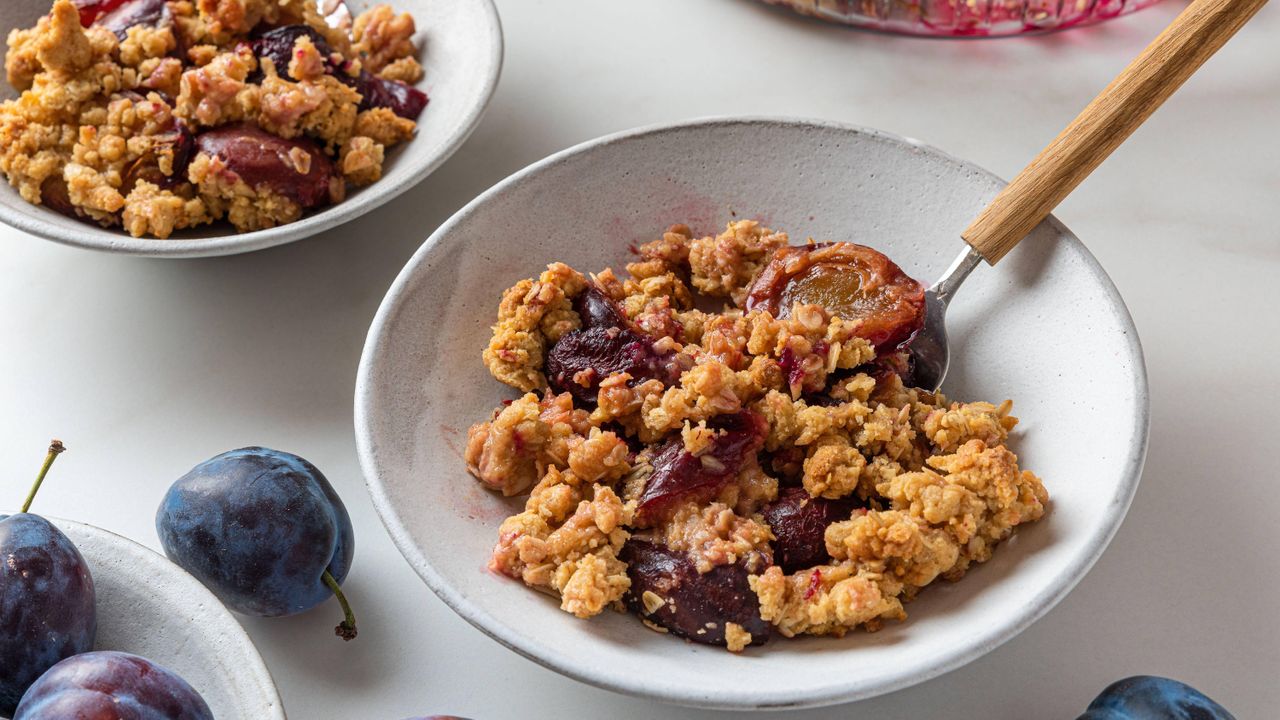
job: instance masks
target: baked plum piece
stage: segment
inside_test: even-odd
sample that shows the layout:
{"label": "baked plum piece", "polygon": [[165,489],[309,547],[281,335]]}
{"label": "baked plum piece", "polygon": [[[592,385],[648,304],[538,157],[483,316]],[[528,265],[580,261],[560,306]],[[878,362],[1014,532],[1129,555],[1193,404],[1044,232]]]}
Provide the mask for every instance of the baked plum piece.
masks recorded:
{"label": "baked plum piece", "polygon": [[575,309],[582,320],[582,327],[561,337],[547,353],[545,369],[549,384],[558,393],[569,392],[578,404],[589,408],[596,405],[600,382],[615,373],[627,372],[635,384],[654,378],[666,383],[674,379],[671,364],[672,353],[663,353],[655,350],[654,339],[634,326],[611,298],[592,284],[575,299]]}
{"label": "baked plum piece", "polygon": [[825,531],[831,523],[848,520],[860,504],[855,498],[833,500],[811,497],[806,489],[794,487],[782,488],[777,499],[762,509],[761,514],[776,538],[771,544],[775,564],[789,574],[827,563],[831,560],[826,548]]}
{"label": "baked plum piece", "polygon": [[783,248],[778,250],[749,287],[746,303],[747,310],[766,310],[776,317],[787,317],[795,303],[818,305],[846,320],[860,323],[856,334],[880,349],[892,350],[908,343],[925,324],[925,287],[908,276],[885,255],[871,248],[847,242],[837,242]]}
{"label": "baked plum piece", "polygon": [[[163,27],[172,23],[172,17],[166,0],[129,0],[100,15],[91,23],[109,29],[123,42],[128,36],[128,30],[134,26]],[[86,8],[81,7],[82,25]]]}
{"label": "baked plum piece", "polygon": [[754,460],[768,433],[768,422],[758,413],[748,410],[734,414],[717,416],[706,422],[709,429],[720,431],[711,441],[711,448],[697,456],[687,451],[681,438],[671,439],[658,449],[650,461],[652,470],[639,496],[635,519],[638,525],[649,525],[663,518],[674,507],[690,500],[703,501],[709,500],[734,479],[747,463]]}
{"label": "baked plum piece", "polygon": [[685,553],[674,551],[660,544],[632,538],[623,547],[620,558],[627,563],[631,587],[623,599],[628,609],[647,621],[666,629],[673,634],[699,643],[724,646],[736,639],[727,635],[728,623],[734,623],[750,635],[749,645],[763,645],[769,637],[770,627],[760,616],[758,595],[750,588],[748,570],[740,564],[718,566],[701,575]]}
{"label": "baked plum piece", "polygon": [[[349,63],[335,63],[331,59],[327,65],[327,72],[354,89],[363,97],[359,109],[388,108],[401,117],[415,121],[429,102],[429,97],[423,91],[400,81],[385,79],[363,70],[352,75]],[[279,27],[264,33],[252,42],[254,53],[260,58],[270,59],[281,76],[290,77],[288,70],[296,41],[301,37],[308,37],[323,56],[332,56],[332,50],[323,36],[317,30],[307,25],[298,24]]]}
{"label": "baked plum piece", "polygon": [[248,124],[234,124],[201,133],[194,140],[194,150],[222,160],[228,170],[254,189],[265,186],[275,193],[292,199],[305,211],[341,199],[335,196],[337,173],[332,160],[313,142],[305,138],[285,139]]}

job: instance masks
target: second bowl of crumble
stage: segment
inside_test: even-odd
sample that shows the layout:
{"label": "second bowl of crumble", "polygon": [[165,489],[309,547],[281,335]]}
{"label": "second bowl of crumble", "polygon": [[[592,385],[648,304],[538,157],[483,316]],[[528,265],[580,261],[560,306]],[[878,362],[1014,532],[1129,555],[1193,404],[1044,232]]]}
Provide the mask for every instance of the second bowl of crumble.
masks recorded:
{"label": "second bowl of crumble", "polygon": [[0,6],[0,27],[8,33],[0,121],[0,173],[8,182],[0,193],[0,220],[30,234],[71,245],[136,255],[190,257],[248,252],[307,237],[367,213],[412,187],[447,159],[474,130],[494,90],[502,62],[502,34],[496,10],[490,0],[438,3],[415,0],[241,0],[225,3],[184,0],[20,0]]}

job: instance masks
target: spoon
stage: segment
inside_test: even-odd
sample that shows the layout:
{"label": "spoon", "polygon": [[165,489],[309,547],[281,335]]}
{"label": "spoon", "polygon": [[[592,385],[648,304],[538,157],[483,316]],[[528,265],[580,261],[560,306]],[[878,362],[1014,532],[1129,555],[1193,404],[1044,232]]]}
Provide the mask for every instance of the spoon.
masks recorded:
{"label": "spoon", "polygon": [[966,278],[982,260],[993,266],[1024,238],[1191,75],[1232,37],[1265,4],[1267,0],[1195,0],[996,196],[960,236],[969,245],[926,293],[926,323],[911,345],[916,363],[916,386],[939,390],[950,363],[944,316],[950,301]]}

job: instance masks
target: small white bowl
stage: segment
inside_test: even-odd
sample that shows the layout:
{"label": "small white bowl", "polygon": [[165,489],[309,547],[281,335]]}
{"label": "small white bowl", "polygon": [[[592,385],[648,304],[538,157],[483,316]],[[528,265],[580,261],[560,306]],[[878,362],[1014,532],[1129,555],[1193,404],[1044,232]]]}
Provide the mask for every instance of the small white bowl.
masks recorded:
{"label": "small white bowl", "polygon": [[[181,232],[169,239],[134,238],[118,228],[106,229],[80,222],[23,200],[9,184],[0,178],[0,220],[29,234],[64,244],[131,255],[162,257],[199,257],[238,254],[276,246],[318,234],[372,211],[424,180],[461,146],[477,125],[496,88],[504,55],[500,20],[492,0],[386,0],[398,11],[409,12],[415,18],[426,76],[418,86],[427,92],[431,101],[419,119],[416,138],[389,152],[383,176],[378,182],[350,193],[346,200],[287,225],[239,235],[225,222]],[[15,28],[32,26],[52,6],[52,0],[3,0],[0,4],[0,39]],[[385,0],[347,0],[354,13]],[[0,98],[15,95],[0,73]]]}
{"label": "small white bowl", "polygon": [[247,634],[220,601],[192,576],[162,556],[134,542],[97,527],[53,517],[51,521],[73,541],[89,565],[96,590],[98,629],[95,649],[124,651],[143,656],[179,674],[202,695],[219,720],[285,720],[285,711],[269,671]]}
{"label": "small white bowl", "polygon": [[1022,421],[1012,445],[1025,465],[1042,476],[1053,500],[1045,519],[1026,527],[960,582],[927,588],[907,609],[911,617],[873,634],[854,632],[842,639],[781,639],[739,655],[650,632],[634,618],[610,612],[585,623],[559,610],[555,600],[484,569],[501,520],[524,502],[495,496],[468,477],[462,458],[466,429],[514,393],[490,378],[481,362],[502,289],[558,260],[590,272],[627,262],[629,244],[657,237],[670,223],[685,222],[701,233],[715,232],[734,217],[757,217],[802,243],[805,238],[850,240],[878,247],[919,280],[934,280],[963,247],[957,234],[1003,184],[993,174],[916,142],[870,130],[822,122],[762,119],[723,119],[642,130],[596,140],[550,157],[506,179],[465,207],[433,234],[397,277],[372,324],[359,371],[355,402],[357,445],[373,500],[398,547],[431,588],[460,615],[511,649],[566,675],[617,691],[684,704],[720,708],[780,708],[818,705],[865,698],[920,682],[973,660],[1017,634],[1058,602],[1090,568],[1119,526],[1138,483],[1146,446],[1148,419],[1146,376],[1136,331],[1116,288],[1084,246],[1055,219],[1044,224],[998,267],[977,269],[951,308],[952,369],[944,390],[958,399],[1014,400]]}

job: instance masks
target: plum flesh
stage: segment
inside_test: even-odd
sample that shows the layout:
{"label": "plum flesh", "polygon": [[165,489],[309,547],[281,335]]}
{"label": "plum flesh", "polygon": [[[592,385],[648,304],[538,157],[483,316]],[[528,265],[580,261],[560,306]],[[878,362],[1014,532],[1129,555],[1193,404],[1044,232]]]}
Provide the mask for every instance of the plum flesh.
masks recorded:
{"label": "plum flesh", "polygon": [[[252,188],[266,187],[278,194],[289,198],[305,209],[313,209],[332,201],[331,187],[336,176],[336,170],[332,161],[314,142],[303,138],[285,139],[248,124],[235,124],[200,133],[194,140],[194,150],[220,159],[228,169]],[[299,172],[297,159],[299,151],[310,157],[306,173]]]}
{"label": "plum flesh", "polygon": [[762,509],[761,514],[776,538],[771,544],[775,563],[788,575],[830,561],[825,542],[825,530],[833,523],[849,519],[859,503],[851,498],[832,500],[811,497],[804,488],[791,487],[782,489],[777,500]]}
{"label": "plum flesh", "polygon": [[[748,571],[742,564],[720,565],[701,575],[685,553],[674,551],[662,545],[632,538],[624,546],[620,558],[627,563],[631,587],[623,599],[629,610],[676,635],[695,642],[713,645],[726,645],[726,624],[732,621],[751,634],[751,645],[765,644],[771,628],[760,616],[758,595],[750,588]],[[662,600],[661,606],[655,608],[645,603],[654,596]]]}
{"label": "plum flesh", "polygon": [[846,242],[780,248],[749,287],[746,303],[747,310],[766,310],[776,317],[787,317],[796,303],[819,305],[834,315],[859,324],[856,335],[865,339],[878,349],[893,349],[907,344],[924,325],[925,309],[925,287],[908,276],[885,255],[871,248]]}
{"label": "plum flesh", "polygon": [[14,716],[14,720],[200,720],[213,720],[213,714],[199,693],[178,675],[144,658],[129,653],[100,651],[84,653],[61,661],[38,680],[25,695]]}
{"label": "plum flesh", "polygon": [[297,455],[259,447],[250,447],[224,453],[198,465],[172,485],[157,512],[156,525],[165,553],[207,586],[229,607],[243,614],[266,617],[292,615],[319,606],[335,593],[325,580],[326,571],[338,584],[346,577],[352,561],[354,541],[352,524],[345,507],[321,471]]}
{"label": "plum flesh", "polygon": [[95,589],[88,566],[72,541],[46,519],[34,514],[21,513],[0,518],[0,600],[0,715],[11,715],[29,686],[60,660],[92,649],[96,632]]}
{"label": "plum flesh", "polygon": [[575,309],[582,320],[582,327],[561,337],[546,354],[546,373],[550,386],[558,393],[569,392],[578,404],[588,407],[595,407],[600,382],[615,373],[629,373],[632,384],[654,379],[669,383],[672,379],[671,354],[655,350],[653,338],[634,327],[614,301],[593,284],[575,299]]}
{"label": "plum flesh", "polygon": [[747,463],[754,460],[767,435],[768,427],[763,417],[753,411],[747,410],[734,414],[714,417],[706,423],[709,428],[720,431],[712,440],[710,449],[696,457],[685,449],[682,439],[677,437],[660,446],[650,462],[653,469],[638,499],[636,518],[637,524],[651,524],[678,505],[691,500],[704,501],[714,496],[739,474]]}

